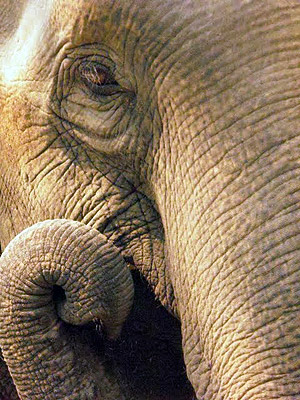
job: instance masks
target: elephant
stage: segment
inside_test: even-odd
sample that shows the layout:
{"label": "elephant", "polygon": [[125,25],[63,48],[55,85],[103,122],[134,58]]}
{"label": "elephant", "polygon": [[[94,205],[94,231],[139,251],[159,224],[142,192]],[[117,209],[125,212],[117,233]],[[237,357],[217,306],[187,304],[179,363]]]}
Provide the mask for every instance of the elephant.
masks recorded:
{"label": "elephant", "polygon": [[[84,399],[215,400],[300,399],[300,87],[300,2],[296,0],[94,0],[23,0],[19,3],[2,0],[0,19],[0,239],[2,256],[0,260],[0,344],[5,362],[0,368],[4,375],[7,366],[18,394],[9,386],[4,396],[23,399]],[[140,331],[142,335],[134,357],[138,359],[149,338],[141,319],[156,327],[147,356],[132,370],[127,364]],[[158,374],[146,382],[142,370],[146,357],[157,359]],[[172,384],[163,385],[170,369]],[[172,391],[179,381],[179,392]],[[168,366],[173,354],[175,362]]]}

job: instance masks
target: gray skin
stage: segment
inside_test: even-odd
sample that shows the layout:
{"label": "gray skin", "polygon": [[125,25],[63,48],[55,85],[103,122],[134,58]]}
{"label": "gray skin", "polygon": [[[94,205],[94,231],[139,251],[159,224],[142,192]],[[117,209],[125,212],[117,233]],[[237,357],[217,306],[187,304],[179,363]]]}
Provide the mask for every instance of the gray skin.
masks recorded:
{"label": "gray skin", "polygon": [[[2,250],[22,230],[40,221],[51,219],[77,220],[101,233],[144,275],[160,302],[181,321],[182,345],[188,377],[199,400],[217,400],[300,399],[300,182],[299,178],[300,138],[300,37],[299,33],[300,5],[299,0],[131,0],[110,1],[106,0],[24,0],[16,6],[3,0],[0,17],[0,160],[0,236]],[[30,387],[47,385],[38,377],[52,369],[38,363],[34,372],[23,371],[21,365],[9,369],[14,379],[21,374]],[[63,394],[80,388],[81,375],[65,375]],[[15,341],[21,350],[28,345],[21,326],[18,337],[13,330],[0,344]],[[63,395],[51,392],[46,399],[63,399]],[[104,373],[97,383],[100,393],[106,378]],[[22,392],[22,398],[39,399],[26,392]],[[85,394],[78,389],[76,398],[84,399]],[[47,356],[55,360],[56,355],[53,351]]]}

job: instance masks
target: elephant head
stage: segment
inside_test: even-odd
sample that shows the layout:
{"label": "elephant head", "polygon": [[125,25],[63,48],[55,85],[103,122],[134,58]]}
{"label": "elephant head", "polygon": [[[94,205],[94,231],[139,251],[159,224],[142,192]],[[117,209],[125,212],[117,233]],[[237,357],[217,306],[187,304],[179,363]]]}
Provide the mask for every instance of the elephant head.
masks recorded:
{"label": "elephant head", "polygon": [[[119,1],[97,0],[25,0],[18,6],[3,0],[0,25],[0,232],[1,248],[13,254],[16,243],[13,238],[23,230],[41,221],[62,219],[77,221],[100,234],[99,258],[102,254],[102,238],[124,266],[129,263],[142,274],[163,306],[180,320],[183,352],[188,377],[199,400],[300,399],[300,198],[299,194],[300,118],[300,39],[299,32],[300,4],[298,0],[146,0]],[[86,375],[70,370],[64,372],[65,387],[48,395],[48,399],[61,399],[74,392],[79,400],[87,397],[81,385],[95,381],[96,390],[101,390],[104,375],[111,384],[111,392],[99,396],[118,398],[115,373],[97,369],[98,358],[96,354]],[[21,344],[32,345],[21,322],[18,335],[1,328],[1,347],[22,398],[41,398],[22,387],[18,380],[20,372],[11,360],[9,346],[17,342],[18,353],[29,363],[30,355]],[[25,244],[11,267],[11,256],[4,256],[4,277],[1,281],[2,302],[19,300],[7,292],[8,280],[15,281],[19,258],[24,271],[30,271],[30,255],[36,245],[21,238]],[[41,378],[51,373],[52,365],[40,363],[28,371],[28,383],[33,380],[48,393],[49,384]],[[52,321],[61,316],[63,330],[58,333],[62,343],[70,337],[69,308],[62,317],[61,289],[59,299]],[[100,312],[102,303],[112,305],[113,289],[100,298],[92,291],[82,289]],[[57,285],[57,271],[69,270],[58,262],[54,250],[44,252],[56,266],[46,284]],[[103,271],[97,264],[87,276],[84,287],[98,287],[93,279],[101,281]],[[59,351],[46,347],[48,356],[60,364]],[[83,315],[88,309],[77,297],[74,306]],[[25,291],[31,276],[21,279],[17,290]],[[129,297],[118,325],[120,329],[130,307]],[[65,250],[68,234],[56,239]],[[69,282],[78,284],[75,271]],[[3,322],[10,313],[3,307]],[[82,261],[74,269],[86,268]],[[85,248],[78,238],[78,249]],[[91,317],[104,318],[98,312]]]}

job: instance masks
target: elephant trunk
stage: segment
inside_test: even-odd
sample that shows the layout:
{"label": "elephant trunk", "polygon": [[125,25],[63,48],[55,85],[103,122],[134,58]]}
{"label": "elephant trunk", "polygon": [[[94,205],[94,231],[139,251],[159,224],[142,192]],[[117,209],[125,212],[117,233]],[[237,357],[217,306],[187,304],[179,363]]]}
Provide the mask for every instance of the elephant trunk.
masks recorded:
{"label": "elephant trunk", "polygon": [[77,222],[65,220],[55,220],[39,223],[27,229],[13,239],[2,254],[0,268],[0,342],[4,357],[22,399],[76,399],[97,398],[97,380],[89,370],[89,363],[82,362],[75,342],[70,344],[70,338],[62,321],[75,325],[82,325],[94,320],[100,320],[106,331],[109,338],[114,339],[119,335],[123,323],[131,308],[133,296],[133,286],[130,273],[118,251],[106,238],[97,231]]}

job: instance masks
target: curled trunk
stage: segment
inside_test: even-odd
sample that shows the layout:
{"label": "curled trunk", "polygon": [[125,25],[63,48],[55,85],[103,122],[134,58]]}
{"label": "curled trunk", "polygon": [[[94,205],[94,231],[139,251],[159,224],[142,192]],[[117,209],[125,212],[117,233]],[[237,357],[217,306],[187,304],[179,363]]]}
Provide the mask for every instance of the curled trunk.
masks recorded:
{"label": "curled trunk", "polygon": [[[109,338],[113,339],[117,337],[131,307],[133,295],[133,287],[130,273],[116,247],[109,243],[106,238],[97,231],[77,222],[64,220],[45,221],[25,230],[10,243],[2,254],[0,268],[0,342],[4,357],[22,399],[91,399],[99,396],[98,387],[102,372],[101,365],[95,374],[91,373],[89,363],[79,359],[75,336],[71,343],[64,321],[73,325],[82,325],[94,320],[100,320]],[[111,383],[105,381],[106,387]]]}

